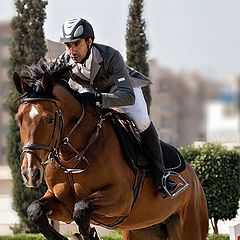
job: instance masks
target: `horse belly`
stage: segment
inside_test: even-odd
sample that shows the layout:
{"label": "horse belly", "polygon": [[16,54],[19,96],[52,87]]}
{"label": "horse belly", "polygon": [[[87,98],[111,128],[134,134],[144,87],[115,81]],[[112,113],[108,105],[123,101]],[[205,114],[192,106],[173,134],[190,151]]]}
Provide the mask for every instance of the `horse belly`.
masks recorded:
{"label": "horse belly", "polygon": [[149,178],[145,180],[143,188],[141,193],[134,207],[125,221],[120,225],[116,228],[125,229],[132,229],[130,230],[145,228],[162,222],[177,212],[182,203],[183,196],[179,196],[174,199],[166,198],[168,199],[163,199],[160,194],[156,190],[152,179]]}

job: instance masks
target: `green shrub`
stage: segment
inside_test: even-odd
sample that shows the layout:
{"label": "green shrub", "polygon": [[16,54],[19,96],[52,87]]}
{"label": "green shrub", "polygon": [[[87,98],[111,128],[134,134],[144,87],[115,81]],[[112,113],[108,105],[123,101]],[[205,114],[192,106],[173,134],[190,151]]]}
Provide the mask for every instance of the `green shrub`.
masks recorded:
{"label": "green shrub", "polygon": [[181,148],[180,150],[187,161],[191,163],[199,178],[203,187],[207,198],[209,218],[211,221],[214,232],[216,235],[218,232],[218,228],[217,224],[219,220],[229,220],[234,218],[237,213],[240,194],[239,181],[240,183],[240,155],[238,151],[234,150],[229,150],[221,145],[213,144],[205,144],[199,148],[191,147]]}
{"label": "green shrub", "polygon": [[[44,240],[45,238],[40,234],[17,234],[13,236],[0,236],[0,240]],[[101,239],[104,240],[121,240],[122,238],[122,237],[121,233],[116,231],[116,232],[109,233],[111,234],[101,236]],[[224,234],[216,235],[212,235],[212,234],[208,236],[208,240],[229,240],[229,236]]]}
{"label": "green shrub", "polygon": [[195,147],[191,145],[190,146],[184,147],[180,147],[179,149],[182,154],[183,154],[184,158],[188,163],[192,164],[197,157],[201,154],[201,150],[200,149]]}
{"label": "green shrub", "polygon": [[217,234],[212,234],[208,236],[208,240],[229,240],[229,238],[230,240],[229,235],[223,234],[215,235]]}
{"label": "green shrub", "polygon": [[17,235],[9,236],[0,236],[0,240],[43,240],[45,239],[42,234],[15,234]]}
{"label": "green shrub", "polygon": [[[44,236],[41,234],[15,234],[17,235],[9,236],[0,236],[0,240],[45,240]],[[122,238],[122,236],[120,232],[115,231],[103,236],[101,236],[101,239],[103,240],[121,240]]]}
{"label": "green shrub", "polygon": [[117,232],[108,233],[110,234],[101,236],[101,239],[104,240],[122,240],[122,237],[121,232],[115,231]]}

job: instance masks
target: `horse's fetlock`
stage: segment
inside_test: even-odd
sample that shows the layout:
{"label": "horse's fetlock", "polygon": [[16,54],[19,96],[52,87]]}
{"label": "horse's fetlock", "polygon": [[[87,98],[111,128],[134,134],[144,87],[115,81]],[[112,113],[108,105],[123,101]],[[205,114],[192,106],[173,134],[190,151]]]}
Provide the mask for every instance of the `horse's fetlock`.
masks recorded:
{"label": "horse's fetlock", "polygon": [[90,222],[91,216],[93,209],[93,207],[91,203],[85,200],[81,200],[75,204],[74,209],[73,217],[75,222],[76,222],[79,227],[80,234],[87,235],[89,234],[90,226]]}
{"label": "horse's fetlock", "polygon": [[27,214],[29,219],[34,223],[36,223],[43,218],[45,214],[44,209],[44,207],[42,203],[36,201],[32,203],[31,203],[27,209]]}
{"label": "horse's fetlock", "polygon": [[93,208],[92,209],[92,205],[91,203],[84,200],[80,200],[82,201],[77,202],[74,207],[74,211],[73,216],[75,220],[80,220],[88,218],[91,216]]}

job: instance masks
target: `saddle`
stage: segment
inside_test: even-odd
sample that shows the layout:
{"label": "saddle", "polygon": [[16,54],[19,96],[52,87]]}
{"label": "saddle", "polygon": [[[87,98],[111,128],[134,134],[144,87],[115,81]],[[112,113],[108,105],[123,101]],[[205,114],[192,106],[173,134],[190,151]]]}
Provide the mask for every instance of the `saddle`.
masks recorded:
{"label": "saddle", "polygon": [[[135,172],[139,169],[144,169],[148,171],[152,170],[151,164],[149,164],[144,153],[140,134],[135,124],[126,114],[117,112],[110,109],[111,113],[110,115],[112,123],[116,133],[119,139],[123,154],[125,158],[131,169]],[[182,155],[176,148],[169,144],[168,144],[161,140],[159,140],[159,145],[160,143],[163,151],[164,164],[167,171],[173,171],[179,173],[185,170],[186,166],[186,163]]]}

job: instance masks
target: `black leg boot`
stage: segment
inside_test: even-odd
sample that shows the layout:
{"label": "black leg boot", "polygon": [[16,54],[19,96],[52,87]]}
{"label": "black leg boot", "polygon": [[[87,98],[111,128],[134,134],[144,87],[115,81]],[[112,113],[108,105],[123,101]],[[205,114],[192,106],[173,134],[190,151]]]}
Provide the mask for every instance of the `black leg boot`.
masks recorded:
{"label": "black leg boot", "polygon": [[[165,198],[169,196],[169,195],[165,190],[162,184],[162,180],[163,176],[166,172],[164,165],[163,159],[163,155],[160,143],[159,142],[158,135],[152,122],[150,125],[144,132],[140,133],[142,140],[142,142],[143,148],[148,160],[150,160],[155,169],[153,171],[155,183],[158,190],[161,194],[163,198]],[[166,180],[166,187],[169,191],[170,193],[174,193],[174,192],[178,187],[179,184],[175,183],[168,178]]]}

